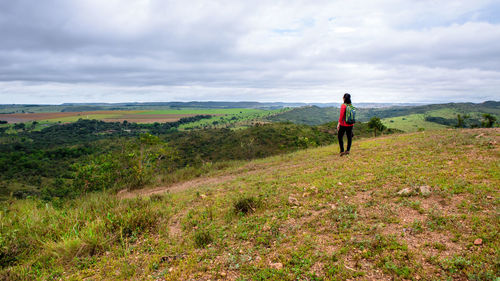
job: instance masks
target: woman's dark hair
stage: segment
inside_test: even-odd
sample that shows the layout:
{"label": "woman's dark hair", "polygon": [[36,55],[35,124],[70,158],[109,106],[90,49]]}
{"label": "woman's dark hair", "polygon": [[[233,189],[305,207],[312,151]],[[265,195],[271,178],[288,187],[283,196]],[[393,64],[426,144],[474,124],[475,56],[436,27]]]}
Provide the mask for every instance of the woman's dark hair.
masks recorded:
{"label": "woman's dark hair", "polygon": [[353,103],[351,101],[351,95],[347,93],[345,93],[343,97],[344,103],[349,104]]}

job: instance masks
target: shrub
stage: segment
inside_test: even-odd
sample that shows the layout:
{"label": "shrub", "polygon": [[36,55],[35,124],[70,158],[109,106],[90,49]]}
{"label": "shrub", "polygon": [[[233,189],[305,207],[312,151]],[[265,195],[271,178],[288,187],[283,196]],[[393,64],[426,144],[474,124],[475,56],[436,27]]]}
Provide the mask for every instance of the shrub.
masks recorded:
{"label": "shrub", "polygon": [[164,216],[158,209],[154,208],[148,200],[144,200],[140,198],[127,200],[110,212],[107,213],[106,220],[106,226],[114,235],[118,235],[121,237],[129,237],[134,235],[156,227],[160,218]]}
{"label": "shrub", "polygon": [[256,198],[252,197],[244,197],[239,199],[234,203],[233,208],[235,213],[240,214],[238,213],[246,214],[254,212],[255,210],[258,206],[258,202]]}
{"label": "shrub", "polygon": [[211,233],[207,230],[196,230],[194,234],[194,240],[196,247],[201,248],[203,248],[214,241],[213,240]]}
{"label": "shrub", "polygon": [[22,258],[22,253],[26,251],[30,248],[30,241],[26,238],[22,234],[20,238],[17,229],[4,229],[0,234],[0,268],[1,268],[17,263],[18,259]]}
{"label": "shrub", "polygon": [[111,154],[104,155],[100,155],[87,164],[76,163],[73,167],[77,172],[73,184],[76,189],[84,191],[91,191],[104,190],[113,187],[119,176],[118,170],[118,165]]}

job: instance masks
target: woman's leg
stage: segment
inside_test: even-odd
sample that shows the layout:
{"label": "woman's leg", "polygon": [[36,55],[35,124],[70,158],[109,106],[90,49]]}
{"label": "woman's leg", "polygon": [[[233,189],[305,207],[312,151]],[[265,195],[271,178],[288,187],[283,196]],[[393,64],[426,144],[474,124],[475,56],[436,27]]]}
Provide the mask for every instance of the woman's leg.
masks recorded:
{"label": "woman's leg", "polygon": [[350,151],[351,146],[352,142],[352,138],[353,134],[352,129],[353,131],[353,126],[348,126],[350,127],[346,127],[347,144],[347,151]]}
{"label": "woman's leg", "polygon": [[344,126],[340,126],[339,130],[338,131],[338,140],[340,148],[340,152],[344,152],[344,150],[343,137],[345,132],[345,128]]}

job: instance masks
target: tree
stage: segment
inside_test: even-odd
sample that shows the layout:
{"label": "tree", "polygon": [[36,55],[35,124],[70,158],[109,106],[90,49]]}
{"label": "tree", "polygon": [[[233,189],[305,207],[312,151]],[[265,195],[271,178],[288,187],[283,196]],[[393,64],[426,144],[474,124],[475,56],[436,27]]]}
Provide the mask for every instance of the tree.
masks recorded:
{"label": "tree", "polygon": [[466,114],[462,116],[463,115],[458,114],[457,117],[457,125],[454,127],[459,128],[463,128],[467,127],[465,125],[465,120],[469,118],[470,116]]}
{"label": "tree", "polygon": [[37,127],[35,126],[39,123],[37,121],[33,121],[30,127],[31,130],[33,130]]}
{"label": "tree", "polygon": [[482,126],[485,127],[489,128],[493,127],[493,126],[496,121],[497,120],[495,116],[494,116],[490,114],[486,113],[482,115],[483,117]]}
{"label": "tree", "polygon": [[25,123],[17,123],[15,124],[14,125],[14,129],[25,129]]}
{"label": "tree", "polygon": [[374,130],[374,135],[377,136],[377,130],[381,132],[385,130],[386,128],[378,117],[374,116],[375,117],[372,117],[368,123],[368,127]]}

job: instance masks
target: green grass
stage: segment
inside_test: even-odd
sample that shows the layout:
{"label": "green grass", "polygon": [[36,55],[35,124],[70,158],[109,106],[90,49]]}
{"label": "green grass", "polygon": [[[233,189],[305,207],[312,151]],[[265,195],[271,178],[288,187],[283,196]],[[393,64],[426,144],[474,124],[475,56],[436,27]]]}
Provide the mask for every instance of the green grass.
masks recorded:
{"label": "green grass", "polygon": [[[426,121],[425,117],[439,117],[451,120],[451,124],[456,124],[457,116],[459,114],[463,116],[468,114],[470,120],[477,120],[473,122],[480,122],[483,118],[482,116],[484,112],[470,110],[466,110],[459,108],[449,107],[451,108],[443,108],[426,111],[425,113],[413,114],[395,117],[390,117],[382,119],[383,124],[388,127],[402,130],[406,132],[415,132],[419,130],[433,130],[446,128],[447,126],[433,122]],[[491,112],[500,119],[500,115],[495,114],[495,110],[491,109]]]}
{"label": "green grass", "polygon": [[[237,123],[240,124],[247,123],[251,120],[259,120],[273,114],[278,110],[244,109],[246,108],[236,108],[234,109],[178,109],[164,110],[142,111],[133,111],[127,112],[121,111],[114,114],[110,113],[102,114],[88,114],[82,113],[77,116],[64,117],[45,120],[41,122],[50,122],[55,123],[60,122],[64,123],[69,122],[75,122],[79,119],[95,119],[99,120],[108,119],[119,119],[126,115],[130,116],[137,115],[170,115],[185,114],[208,115],[224,115],[222,116],[214,116],[213,118],[182,125],[180,129],[188,129],[197,128],[205,126],[219,127]],[[214,121],[218,121],[218,124],[214,125]]]}
{"label": "green grass", "polygon": [[[429,116],[436,117],[441,117],[451,119],[456,119],[458,113],[459,114],[464,114],[464,112],[458,111],[454,109],[450,108],[445,108],[441,109],[433,110],[427,112],[426,114]],[[481,115],[482,114],[478,112],[474,114],[471,113],[471,115],[473,115],[477,117],[480,117]]]}
{"label": "green grass", "polygon": [[231,108],[229,109],[179,109],[163,110],[143,111],[136,114],[195,114],[199,115],[208,114],[232,114],[249,113],[253,113],[262,112],[266,110],[255,109],[237,108]]}
{"label": "green grass", "polygon": [[[337,146],[326,146],[232,165],[211,174],[211,180],[194,182],[191,188],[137,199],[122,199],[110,193],[94,193],[77,199],[45,202],[37,199],[18,200],[12,199],[2,204],[0,210],[0,255],[2,263],[0,279],[47,279],[142,280],[146,279],[189,280],[225,279],[240,280],[342,280],[349,279],[400,280],[409,279],[440,280],[495,280],[499,274],[498,257],[500,224],[498,216],[500,179],[490,174],[500,166],[500,131],[496,129],[439,130],[355,140],[351,155],[339,158]],[[404,197],[397,195],[397,190],[416,186],[431,185],[431,196],[412,195]],[[482,238],[482,245],[473,245],[476,238]]]}
{"label": "green grass", "polygon": [[433,130],[446,128],[446,126],[432,122],[425,121],[425,114],[412,114],[403,116],[387,118],[381,120],[383,124],[387,127],[401,130],[407,132],[415,132],[422,129],[427,130]]}
{"label": "green grass", "polygon": [[[485,112],[473,111],[468,111],[460,110],[449,108],[445,108],[441,109],[433,110],[426,112],[427,117],[428,116],[437,117],[441,117],[451,119],[455,119],[457,118],[457,114],[465,115],[466,114],[470,116],[470,118],[481,120],[484,113]],[[497,115],[498,118],[500,113],[497,109],[497,114],[493,113],[493,115]]]}
{"label": "green grass", "polygon": [[288,109],[279,109],[277,110],[255,110],[239,111],[235,113],[228,114],[224,116],[215,116],[209,119],[205,119],[190,123],[186,124],[180,126],[181,129],[194,129],[208,127],[225,128],[240,129],[253,126],[256,123],[263,122],[267,122],[265,119],[276,114],[281,113]]}

